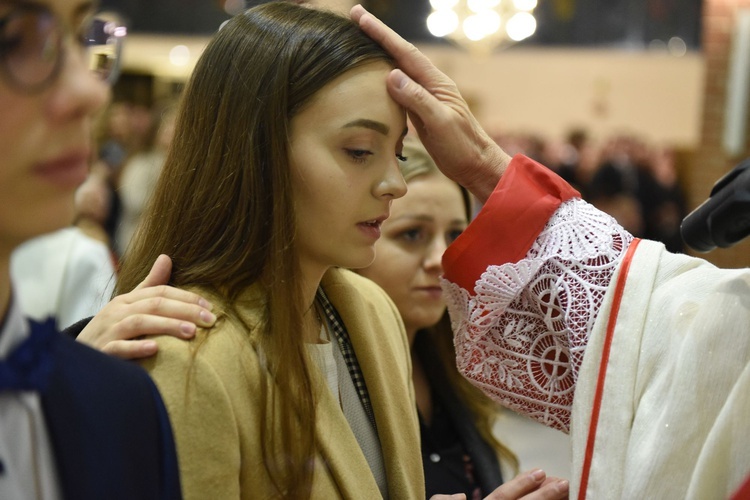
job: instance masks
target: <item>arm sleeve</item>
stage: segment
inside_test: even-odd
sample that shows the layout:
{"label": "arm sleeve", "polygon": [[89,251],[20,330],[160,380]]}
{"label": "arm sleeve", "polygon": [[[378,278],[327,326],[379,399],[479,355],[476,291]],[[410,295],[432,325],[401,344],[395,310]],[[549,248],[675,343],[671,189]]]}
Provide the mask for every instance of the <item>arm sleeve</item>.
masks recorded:
{"label": "arm sleeve", "polygon": [[575,384],[586,346],[600,306],[613,275],[633,237],[612,218],[582,200],[577,192],[549,169],[519,154],[513,159],[495,190],[474,221],[447,251],[444,260],[445,273],[443,282],[455,337],[458,369],[473,383],[497,402],[552,427],[568,432]]}
{"label": "arm sleeve", "polygon": [[159,352],[156,357],[142,362],[156,383],[167,408],[176,444],[183,496],[186,500],[207,498],[240,499],[240,439],[234,409],[224,384],[211,363],[191,351],[190,342],[161,336],[159,340]]}

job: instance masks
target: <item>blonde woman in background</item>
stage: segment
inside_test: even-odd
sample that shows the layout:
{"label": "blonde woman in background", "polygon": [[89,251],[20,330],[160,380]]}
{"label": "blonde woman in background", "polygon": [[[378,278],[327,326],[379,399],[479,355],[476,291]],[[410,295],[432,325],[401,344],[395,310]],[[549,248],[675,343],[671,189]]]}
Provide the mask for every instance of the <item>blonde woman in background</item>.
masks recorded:
{"label": "blonde woman in background", "polygon": [[452,333],[440,284],[443,252],[465,228],[470,220],[472,203],[468,191],[443,175],[418,141],[410,137],[404,142],[403,155],[407,159],[399,165],[409,190],[405,196],[393,202],[390,216],[382,225],[382,237],[375,243],[376,257],[372,264],[357,272],[379,284],[393,300],[403,320],[410,345],[413,370],[412,374],[420,423],[422,456],[427,496],[449,491],[466,493],[467,498],[482,498],[503,483],[499,457],[515,475],[518,470],[518,462],[514,454],[493,436],[492,427],[500,408],[460,375],[456,367]]}

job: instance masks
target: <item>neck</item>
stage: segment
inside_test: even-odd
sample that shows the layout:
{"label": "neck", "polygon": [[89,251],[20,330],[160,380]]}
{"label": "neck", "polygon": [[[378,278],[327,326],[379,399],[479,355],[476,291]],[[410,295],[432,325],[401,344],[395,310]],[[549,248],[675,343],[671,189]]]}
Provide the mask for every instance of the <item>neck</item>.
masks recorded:
{"label": "neck", "polygon": [[307,306],[313,305],[314,301],[318,287],[319,287],[323,277],[330,267],[323,267],[307,265],[303,261],[300,265],[302,273],[302,290],[304,302]]}
{"label": "neck", "polygon": [[310,343],[325,343],[325,340],[321,338],[320,332],[324,324],[323,316],[317,304],[313,303],[306,313],[304,318],[305,332],[305,342]]}
{"label": "neck", "polygon": [[415,337],[416,337],[417,329],[415,328],[410,328],[406,327],[406,333],[410,348],[413,352]]}
{"label": "neck", "polygon": [[315,300],[317,290],[320,285],[325,270],[316,272],[304,272],[305,279],[303,282],[303,297],[305,308],[305,313],[303,319],[305,331],[303,332],[305,342],[312,343],[320,343],[320,330],[322,323],[322,317]]}

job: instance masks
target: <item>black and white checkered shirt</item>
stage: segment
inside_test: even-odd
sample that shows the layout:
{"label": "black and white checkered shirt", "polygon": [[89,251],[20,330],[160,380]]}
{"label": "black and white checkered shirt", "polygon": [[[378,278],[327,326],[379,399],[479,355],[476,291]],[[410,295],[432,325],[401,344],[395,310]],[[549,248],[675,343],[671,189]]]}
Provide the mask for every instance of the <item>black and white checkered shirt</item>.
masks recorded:
{"label": "black and white checkered shirt", "polygon": [[362,373],[348,333],[345,326],[338,313],[320,286],[317,291],[316,297],[336,339],[341,352],[343,356],[351,379],[355,387],[360,400],[369,420],[377,433],[377,428],[371,402],[364,378]]}

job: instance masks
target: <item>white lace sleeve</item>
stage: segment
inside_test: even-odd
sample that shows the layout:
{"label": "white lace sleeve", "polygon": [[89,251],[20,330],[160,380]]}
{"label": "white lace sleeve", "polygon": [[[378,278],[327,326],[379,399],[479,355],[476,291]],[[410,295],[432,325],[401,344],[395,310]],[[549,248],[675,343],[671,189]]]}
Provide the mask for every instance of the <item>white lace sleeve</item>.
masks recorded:
{"label": "white lace sleeve", "polygon": [[616,268],[633,238],[613,218],[580,199],[572,199],[560,205],[522,261],[489,267],[476,283],[474,296],[451,282],[443,281],[455,336],[458,368],[465,376],[497,402],[552,427],[568,432],[574,388],[586,345],[604,294]]}

